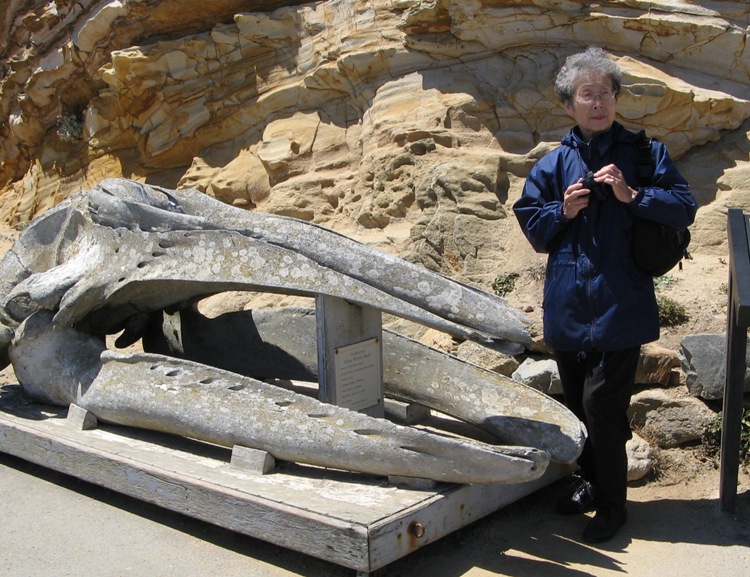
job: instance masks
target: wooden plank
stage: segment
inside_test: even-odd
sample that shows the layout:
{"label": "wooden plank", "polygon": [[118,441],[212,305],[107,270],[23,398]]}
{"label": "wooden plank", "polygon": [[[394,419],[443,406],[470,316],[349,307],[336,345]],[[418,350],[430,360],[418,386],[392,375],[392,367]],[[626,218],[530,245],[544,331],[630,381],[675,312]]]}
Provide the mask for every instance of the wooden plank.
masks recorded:
{"label": "wooden plank", "polygon": [[[278,463],[277,474],[262,475],[231,466],[231,449],[167,434],[101,423],[99,428],[91,431],[78,431],[66,422],[66,409],[33,403],[9,406],[8,394],[0,394],[0,421],[40,430],[38,434],[56,437],[71,443],[78,443],[93,451],[101,451],[123,459],[178,472],[210,484],[221,484],[236,491],[261,492],[266,499],[281,502],[304,509],[323,509],[347,523],[359,522],[370,523],[387,515],[395,508],[412,506],[417,500],[414,492],[390,487],[383,477],[327,469],[290,463]],[[362,487],[378,489],[376,493],[368,496],[362,494]]]}
{"label": "wooden plank", "polygon": [[69,423],[74,427],[80,430],[88,430],[95,429],[98,425],[98,421],[94,415],[88,411],[74,404],[71,404],[68,410],[67,418]]}
{"label": "wooden plank", "polygon": [[275,459],[268,452],[236,445],[232,449],[232,455],[230,463],[234,467],[257,474],[267,474],[273,471],[276,466]]}
{"label": "wooden plank", "polygon": [[283,502],[254,495],[206,482],[194,477],[126,458],[40,432],[38,428],[16,425],[0,427],[0,450],[35,463],[168,509],[291,549],[295,549],[346,566],[363,569],[367,567],[368,559],[366,547],[367,535],[366,527],[348,523],[331,516],[286,506]]}
{"label": "wooden plank", "polygon": [[428,501],[379,521],[369,527],[370,539],[370,566],[374,569],[380,568],[410,553],[492,513],[513,502],[522,498],[572,472],[572,467],[551,463],[543,477],[532,482],[512,485],[466,485],[458,486],[430,497]]}
{"label": "wooden plank", "polygon": [[[231,450],[179,437],[99,423],[98,429],[82,430],[67,419],[67,410],[28,402],[17,387],[0,387],[0,451],[139,499],[225,528],[366,573],[375,570],[555,480],[562,473],[552,467],[541,481],[522,485],[459,485],[437,484],[433,489],[421,491],[391,486],[384,478],[286,463],[267,476],[231,466]],[[419,523],[425,533],[419,538],[414,523]]]}

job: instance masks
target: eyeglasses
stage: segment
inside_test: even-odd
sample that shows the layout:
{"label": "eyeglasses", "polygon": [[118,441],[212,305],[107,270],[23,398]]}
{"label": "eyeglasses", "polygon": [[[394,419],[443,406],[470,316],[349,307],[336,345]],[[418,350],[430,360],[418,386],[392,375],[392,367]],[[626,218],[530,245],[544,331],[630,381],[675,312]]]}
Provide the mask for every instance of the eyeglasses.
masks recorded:
{"label": "eyeglasses", "polygon": [[609,103],[616,97],[617,93],[610,89],[603,89],[603,90],[596,92],[586,90],[577,94],[576,99],[581,102],[587,104],[594,102],[594,100],[598,98],[602,103]]}

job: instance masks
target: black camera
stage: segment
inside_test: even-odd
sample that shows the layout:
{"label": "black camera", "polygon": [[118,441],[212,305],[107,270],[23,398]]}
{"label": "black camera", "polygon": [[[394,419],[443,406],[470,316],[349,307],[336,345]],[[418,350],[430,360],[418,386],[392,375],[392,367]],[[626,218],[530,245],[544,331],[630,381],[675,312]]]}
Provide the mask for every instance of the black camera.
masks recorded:
{"label": "black camera", "polygon": [[583,187],[590,190],[600,201],[607,200],[613,193],[611,186],[603,183],[596,182],[594,179],[594,175],[592,171],[589,171],[585,176],[582,182]]}

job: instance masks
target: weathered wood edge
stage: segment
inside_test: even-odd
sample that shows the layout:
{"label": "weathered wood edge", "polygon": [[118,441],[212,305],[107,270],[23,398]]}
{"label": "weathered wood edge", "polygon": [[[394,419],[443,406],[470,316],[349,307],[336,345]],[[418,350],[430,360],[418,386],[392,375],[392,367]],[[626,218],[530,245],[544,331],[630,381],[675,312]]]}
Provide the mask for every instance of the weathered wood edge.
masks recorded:
{"label": "weathered wood edge", "polygon": [[532,493],[572,472],[572,466],[552,463],[541,478],[527,483],[500,485],[463,485],[433,496],[427,507],[423,504],[404,510],[399,514],[369,525],[370,564],[371,570],[376,570],[420,548],[478,520]]}
{"label": "weathered wood edge", "polygon": [[335,517],[289,506],[279,502],[218,485],[175,471],[154,466],[148,463],[119,454],[110,453],[18,422],[9,421],[5,415],[0,415],[0,451],[51,469],[113,490],[146,502],[259,539],[359,570],[368,570],[367,531],[365,526],[349,523]]}
{"label": "weathered wood edge", "polygon": [[[203,472],[197,460],[181,460],[179,452],[160,446],[150,454],[139,448],[140,441],[123,450],[121,439],[118,447],[107,448],[107,440],[97,436],[103,432],[82,430],[64,419],[66,410],[55,407],[50,419],[29,418],[0,410],[0,451],[51,469],[197,519],[364,573],[372,572],[554,481],[566,472],[559,466],[551,467],[542,478],[534,482],[515,485],[439,485],[434,489],[415,492],[411,506],[397,506],[377,520],[353,521],[314,507],[302,508],[259,494],[221,485],[215,480],[221,477],[221,467],[231,468],[229,463],[221,463],[218,472],[214,466]],[[380,487],[361,485],[359,491],[378,491]]]}

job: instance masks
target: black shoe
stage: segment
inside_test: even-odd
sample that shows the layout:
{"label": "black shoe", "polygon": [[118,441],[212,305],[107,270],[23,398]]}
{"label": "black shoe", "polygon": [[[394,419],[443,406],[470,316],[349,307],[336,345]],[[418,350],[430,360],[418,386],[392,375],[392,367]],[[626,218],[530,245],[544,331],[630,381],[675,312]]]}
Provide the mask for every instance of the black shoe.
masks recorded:
{"label": "black shoe", "polygon": [[602,543],[611,539],[625,523],[627,519],[627,512],[623,508],[622,510],[598,511],[594,517],[589,523],[583,533],[583,540],[589,543]]}
{"label": "black shoe", "polygon": [[585,513],[594,510],[593,486],[588,481],[580,480],[575,486],[571,494],[558,502],[556,506],[556,513],[563,515],[573,515]]}

